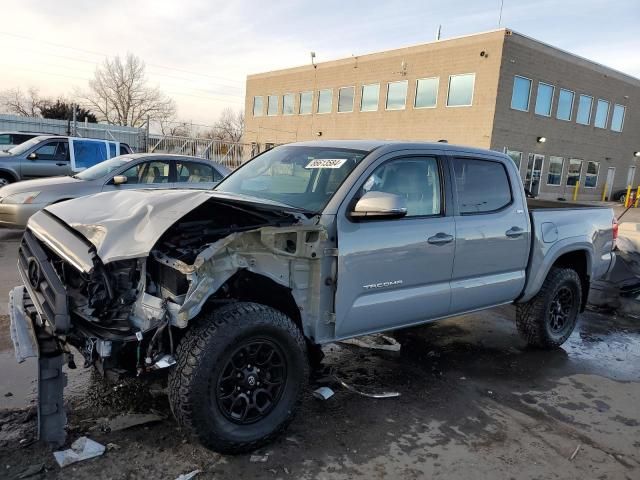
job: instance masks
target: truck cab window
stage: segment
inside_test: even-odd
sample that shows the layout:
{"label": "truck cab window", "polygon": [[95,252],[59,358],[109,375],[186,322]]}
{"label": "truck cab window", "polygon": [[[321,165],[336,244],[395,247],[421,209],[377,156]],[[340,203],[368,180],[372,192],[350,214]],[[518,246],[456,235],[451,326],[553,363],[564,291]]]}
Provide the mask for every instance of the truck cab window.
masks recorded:
{"label": "truck cab window", "polygon": [[441,214],[441,200],[440,179],[437,160],[431,157],[419,158],[414,157],[394,160],[379,166],[363,185],[363,193],[370,191],[379,191],[399,195],[407,200],[407,217],[416,216],[428,216]]}
{"label": "truck cab window", "polygon": [[500,162],[463,158],[454,158],[455,180],[460,214],[470,214],[487,213],[496,211],[510,204],[512,200],[511,189],[506,170]]}

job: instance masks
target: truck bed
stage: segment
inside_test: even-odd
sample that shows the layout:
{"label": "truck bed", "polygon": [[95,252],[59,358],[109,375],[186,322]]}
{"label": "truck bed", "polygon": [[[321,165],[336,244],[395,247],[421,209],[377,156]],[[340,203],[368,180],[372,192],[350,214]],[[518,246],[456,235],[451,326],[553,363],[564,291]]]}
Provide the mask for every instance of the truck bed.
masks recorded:
{"label": "truck bed", "polygon": [[611,208],[605,205],[589,204],[583,204],[570,202],[536,199],[528,198],[526,200],[529,211],[561,209],[582,209],[587,208],[598,209]]}

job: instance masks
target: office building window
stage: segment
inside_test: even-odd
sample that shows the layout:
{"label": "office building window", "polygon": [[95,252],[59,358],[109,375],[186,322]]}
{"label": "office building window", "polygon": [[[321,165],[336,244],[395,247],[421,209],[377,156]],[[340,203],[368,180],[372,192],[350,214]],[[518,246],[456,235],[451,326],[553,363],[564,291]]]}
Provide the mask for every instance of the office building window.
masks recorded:
{"label": "office building window", "polygon": [[563,157],[549,156],[549,169],[547,179],[547,185],[559,186],[561,183],[564,161]]}
{"label": "office building window", "polygon": [[278,114],[278,110],[279,96],[275,95],[269,95],[268,98],[267,115],[270,116],[274,116]]}
{"label": "office building window", "polygon": [[264,108],[264,100],[263,96],[256,96],[254,97],[253,110],[253,116],[256,117],[263,116]]}
{"label": "office building window", "polygon": [[370,84],[368,85],[363,85],[361,92],[361,100],[360,111],[364,112],[367,111],[378,111],[379,94],[380,86],[379,84]]}
{"label": "office building window", "polygon": [[302,116],[302,114],[312,114],[313,92],[309,91],[300,93],[300,107],[299,112]]}
{"label": "office building window", "polygon": [[574,98],[574,92],[564,89],[560,89],[557,109],[556,118],[561,120],[570,121],[572,118],[572,114]]}
{"label": "office building window", "polygon": [[352,112],[353,110],[354,99],[355,91],[355,87],[343,87],[339,89],[338,96],[338,112]]}
{"label": "office building window", "polygon": [[460,106],[472,106],[475,78],[475,74],[471,73],[471,74],[450,75],[447,102],[447,106],[453,107]]}
{"label": "office building window", "polygon": [[415,100],[414,104],[415,108],[431,108],[436,107],[437,101],[439,81],[438,77],[431,78],[417,79]]}
{"label": "office building window", "polygon": [[621,105],[615,104],[613,110],[611,122],[611,127],[610,127],[612,131],[621,132],[623,128],[624,120],[626,109],[626,107]]}
{"label": "office building window", "polygon": [[603,99],[599,99],[596,105],[596,109],[594,121],[594,127],[605,129],[607,125],[609,109],[609,102]]}
{"label": "office building window", "polygon": [[505,149],[505,153],[511,158],[517,167],[519,172],[521,166],[522,156],[522,152],[510,150],[511,149]]}
{"label": "office building window", "polygon": [[317,113],[321,114],[326,113],[330,113],[332,110],[332,89],[324,89],[319,91]]}
{"label": "office building window", "polygon": [[295,114],[295,95],[291,93],[292,94],[285,94],[283,97],[283,115],[291,115]]}
{"label": "office building window", "polygon": [[587,167],[585,175],[585,179],[584,186],[587,188],[595,188],[597,185],[598,176],[599,172],[599,162],[589,161],[587,163]]}
{"label": "office building window", "polygon": [[387,110],[401,110],[405,109],[408,83],[406,80],[402,81],[392,82],[388,84],[386,107]]}
{"label": "office building window", "polygon": [[551,115],[552,106],[554,91],[554,86],[545,83],[539,82],[538,84],[538,88],[535,107],[535,113],[538,115],[546,116],[550,117]]}
{"label": "office building window", "polygon": [[582,166],[582,160],[576,159],[570,159],[567,177],[566,184],[568,186],[572,186],[576,184],[580,179],[581,172]]}
{"label": "office building window", "polygon": [[513,91],[512,90],[511,108],[522,111],[529,111],[529,106],[532,82],[531,80],[520,76],[514,76]]}
{"label": "office building window", "polygon": [[576,120],[577,123],[585,125],[589,125],[590,124],[592,104],[593,102],[593,97],[586,95],[580,95],[579,98]]}

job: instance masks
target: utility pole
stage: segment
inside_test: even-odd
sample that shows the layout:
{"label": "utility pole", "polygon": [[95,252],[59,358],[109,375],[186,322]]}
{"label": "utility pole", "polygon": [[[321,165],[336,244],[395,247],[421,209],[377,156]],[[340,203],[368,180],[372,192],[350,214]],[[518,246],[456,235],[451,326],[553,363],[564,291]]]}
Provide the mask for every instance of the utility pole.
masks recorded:
{"label": "utility pole", "polygon": [[72,104],[72,108],[73,128],[73,137],[77,136],[77,104]]}
{"label": "utility pole", "polygon": [[438,26],[436,37],[437,38],[435,39],[439,41],[441,37],[441,24],[439,25]]}
{"label": "utility pole", "polygon": [[504,0],[501,0],[499,14],[498,27],[502,26],[501,25],[502,15],[503,10]]}

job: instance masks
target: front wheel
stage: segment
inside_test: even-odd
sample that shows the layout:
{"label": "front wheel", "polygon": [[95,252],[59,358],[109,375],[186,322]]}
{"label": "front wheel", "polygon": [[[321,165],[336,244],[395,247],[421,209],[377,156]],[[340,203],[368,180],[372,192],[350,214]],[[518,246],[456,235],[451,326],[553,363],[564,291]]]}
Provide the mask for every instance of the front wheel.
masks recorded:
{"label": "front wheel", "polygon": [[291,421],[300,402],[309,373],[305,340],[299,328],[284,314],[270,307],[253,303],[238,302],[221,308],[206,316],[184,336],[177,349],[178,363],[169,378],[170,399],[172,410],[179,423],[197,437],[204,446],[222,453],[239,453],[253,450],[269,442],[284,430]]}
{"label": "front wheel", "polygon": [[548,349],[559,347],[568,339],[575,327],[582,300],[582,291],[580,278],[575,270],[564,268],[552,267],[537,295],[527,302],[517,305],[516,324],[519,332],[531,346]]}

